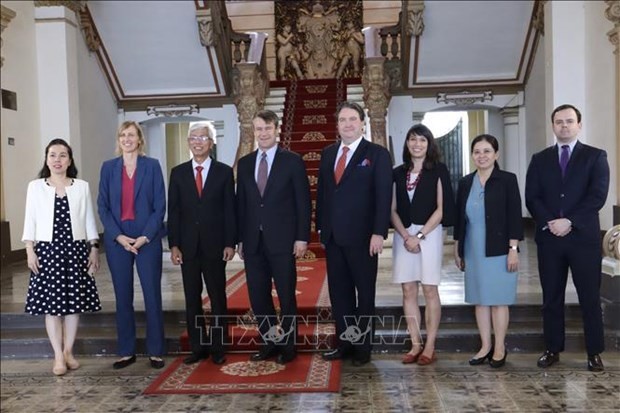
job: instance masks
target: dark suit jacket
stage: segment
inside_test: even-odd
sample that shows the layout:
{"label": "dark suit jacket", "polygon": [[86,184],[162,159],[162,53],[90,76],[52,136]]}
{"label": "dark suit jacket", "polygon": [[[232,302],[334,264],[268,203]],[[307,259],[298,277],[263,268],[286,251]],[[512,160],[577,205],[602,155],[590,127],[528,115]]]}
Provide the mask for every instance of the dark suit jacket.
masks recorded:
{"label": "dark suit jacket", "polygon": [[179,247],[185,259],[192,259],[198,254],[213,259],[221,259],[224,247],[235,248],[236,238],[236,222],[233,168],[212,159],[200,199],[196,188],[194,171],[191,160],[173,168],[170,174],[168,204],[168,242],[170,247]]}
{"label": "dark suit jacket", "polygon": [[244,252],[256,252],[259,244],[260,227],[269,253],[285,253],[292,254],[295,241],[309,241],[311,213],[310,190],[305,167],[300,156],[292,152],[277,148],[268,178],[263,197],[261,197],[255,178],[255,165],[258,151],[254,151],[239,160],[237,171],[237,203],[239,240],[243,243]]}
{"label": "dark suit jacket", "polygon": [[429,170],[425,169],[423,171],[411,201],[410,202],[407,190],[407,167],[403,164],[394,169],[393,174],[393,178],[396,189],[397,213],[406,229],[413,223],[417,225],[424,225],[437,208],[437,181],[441,178],[442,186],[443,205],[442,212],[442,226],[447,227],[454,225],[454,217],[455,213],[454,196],[451,184],[449,172],[445,164],[439,162],[434,168]]}
{"label": "dark suit jacket", "polygon": [[373,234],[382,235],[385,239],[389,228],[392,191],[392,167],[389,152],[383,147],[362,139],[347,166],[339,183],[335,183],[334,170],[339,143],[332,144],[323,150],[320,164],[318,184],[316,217],[317,229],[321,231],[321,242],[326,245],[331,237],[339,246],[353,246],[368,245],[370,238]]}
{"label": "dark suit jacket", "polygon": [[574,148],[567,166],[565,177],[562,178],[559,162],[557,144],[533,155],[527,173],[525,194],[527,207],[536,222],[536,242],[541,243],[548,242],[557,238],[547,230],[543,230],[549,221],[563,216],[572,222],[572,230],[567,236],[574,242],[593,244],[600,244],[600,225],[598,212],[603,207],[607,197],[609,185],[609,168],[606,151],[577,142]]}
{"label": "dark suit jacket", "polygon": [[[165,235],[165,230],[163,223],[166,207],[166,197],[162,171],[158,160],[144,156],[138,156],[136,171],[136,179],[134,191],[135,221],[136,226],[144,228],[140,234],[134,234],[134,236],[145,235],[150,241],[157,240]],[[102,163],[99,186],[99,193],[97,202],[100,219],[104,227],[104,239],[109,242],[114,242],[117,236],[121,234],[121,189],[123,161],[121,156]]]}
{"label": "dark suit jacket", "polygon": [[[509,239],[523,240],[523,226],[521,201],[516,174],[500,170],[496,165],[485,185],[484,192],[486,243],[485,255],[488,257],[506,255],[509,250]],[[478,179],[475,172],[464,177],[459,181],[456,206],[457,210],[454,234],[454,239],[459,241],[459,256],[464,258],[464,241],[467,228],[466,205],[474,179]]]}

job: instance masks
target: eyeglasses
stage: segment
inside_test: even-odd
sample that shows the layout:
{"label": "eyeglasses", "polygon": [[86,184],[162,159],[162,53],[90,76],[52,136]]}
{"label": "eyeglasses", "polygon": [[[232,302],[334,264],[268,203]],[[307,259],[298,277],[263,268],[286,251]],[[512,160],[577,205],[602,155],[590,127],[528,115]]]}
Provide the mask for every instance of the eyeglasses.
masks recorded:
{"label": "eyeglasses", "polygon": [[191,136],[187,138],[189,141],[198,142],[205,142],[209,140],[211,138],[208,136]]}

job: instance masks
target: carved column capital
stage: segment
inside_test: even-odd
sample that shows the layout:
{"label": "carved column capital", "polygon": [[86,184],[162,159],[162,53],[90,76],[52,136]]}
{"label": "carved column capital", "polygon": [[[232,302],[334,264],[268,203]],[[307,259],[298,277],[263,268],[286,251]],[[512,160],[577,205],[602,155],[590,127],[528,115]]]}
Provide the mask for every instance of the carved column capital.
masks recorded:
{"label": "carved column capital", "polygon": [[211,9],[201,9],[196,11],[196,17],[201,44],[206,47],[213,46],[214,41],[214,37],[213,32],[214,26],[212,14]]}
{"label": "carved column capital", "polygon": [[240,121],[240,135],[239,146],[237,150],[236,160],[253,151],[254,141],[252,120],[256,113],[263,108],[265,97],[265,87],[266,79],[263,78],[260,68],[257,63],[238,63],[233,69],[232,78],[234,102],[237,108],[239,123]]}
{"label": "carved column capital", "polygon": [[425,7],[424,0],[408,0],[405,2],[406,12],[406,22],[405,20],[406,34],[409,36],[420,36],[423,32],[424,28],[423,13]]}
{"label": "carved column capital", "polygon": [[[0,5],[1,9],[1,13],[0,34],[1,34],[8,25],[12,19],[16,16],[16,12],[9,8],[4,6],[5,5]],[[4,61],[4,57],[0,57],[0,67],[2,67]],[[2,40],[0,37],[0,49],[2,45]]]}
{"label": "carved column capital", "polygon": [[390,82],[384,67],[385,58],[381,57],[366,58],[366,63],[362,80],[364,91],[364,102],[369,114],[371,129],[371,140],[376,143],[381,145],[387,148],[386,127],[386,120],[387,110],[391,96],[389,88]]}
{"label": "carved column capital", "polygon": [[63,6],[68,8],[76,13],[76,14],[83,10],[86,5],[86,0],[35,0],[34,3],[35,7],[48,7]]}
{"label": "carved column capital", "polygon": [[615,46],[614,51],[615,55],[619,53],[620,31],[620,0],[605,0],[607,7],[605,11],[605,15],[607,19],[614,23],[614,28],[607,32],[608,37],[610,42]]}
{"label": "carved column capital", "polygon": [[87,8],[85,8],[79,12],[79,20],[80,26],[84,35],[85,40],[87,47],[89,51],[94,52],[98,51],[102,44],[97,32],[94,22],[90,13]]}
{"label": "carved column capital", "polygon": [[535,4],[535,10],[533,19],[532,24],[535,29],[540,32],[540,34],[544,35],[544,7],[547,0],[538,0]]}

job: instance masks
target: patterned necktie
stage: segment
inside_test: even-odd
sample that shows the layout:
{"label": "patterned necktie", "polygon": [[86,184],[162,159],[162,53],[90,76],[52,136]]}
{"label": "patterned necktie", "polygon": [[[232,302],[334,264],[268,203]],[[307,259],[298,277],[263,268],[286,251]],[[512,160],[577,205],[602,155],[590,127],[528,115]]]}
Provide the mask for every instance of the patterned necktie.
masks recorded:
{"label": "patterned necktie", "polygon": [[201,197],[203,186],[202,170],[205,169],[201,166],[194,167],[195,168],[197,172],[195,177],[196,187],[198,194],[199,198]]}
{"label": "patterned necktie", "polygon": [[566,168],[570,158],[569,145],[562,145],[562,149],[560,157],[560,164],[562,175],[562,177],[564,177],[566,172]]}
{"label": "patterned necktie", "polygon": [[263,196],[267,181],[268,175],[268,167],[266,157],[267,156],[265,152],[262,152],[261,157],[259,164],[257,176],[257,185],[261,196]]}
{"label": "patterned necktie", "polygon": [[349,148],[345,146],[343,146],[342,151],[342,153],[337,162],[334,174],[336,184],[338,184],[340,181],[344,172],[346,165],[347,154],[349,150]]}

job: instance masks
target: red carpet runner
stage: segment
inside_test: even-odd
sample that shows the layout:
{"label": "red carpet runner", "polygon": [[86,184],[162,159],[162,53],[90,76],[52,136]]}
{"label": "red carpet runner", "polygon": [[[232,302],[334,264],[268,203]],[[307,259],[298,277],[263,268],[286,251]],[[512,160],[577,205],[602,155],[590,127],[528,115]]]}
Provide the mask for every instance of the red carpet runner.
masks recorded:
{"label": "red carpet runner", "polygon": [[207,360],[188,366],[182,363],[182,356],[176,359],[143,393],[148,395],[163,394],[196,394],[239,393],[290,393],[313,392],[338,392],[340,388],[340,382],[341,362],[325,362],[318,353],[305,353],[299,355],[294,361],[285,365],[279,365],[274,361],[248,362],[248,354],[227,354],[227,361],[223,366],[218,366]]}

